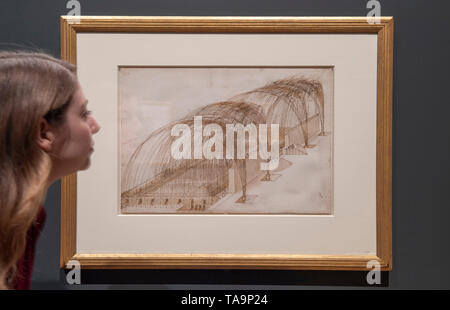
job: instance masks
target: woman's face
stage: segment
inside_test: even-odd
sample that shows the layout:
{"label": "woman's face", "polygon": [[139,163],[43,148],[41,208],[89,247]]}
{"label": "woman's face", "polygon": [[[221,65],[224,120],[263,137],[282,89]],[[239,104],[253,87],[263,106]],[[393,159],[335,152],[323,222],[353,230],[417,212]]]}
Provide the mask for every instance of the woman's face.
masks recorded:
{"label": "woman's face", "polygon": [[54,147],[51,152],[53,164],[52,170],[52,174],[57,177],[61,177],[77,171],[87,169],[90,165],[90,157],[94,149],[94,144],[92,136],[99,131],[100,127],[87,108],[87,100],[79,84],[73,97],[72,102],[67,109],[64,123],[56,131]]}

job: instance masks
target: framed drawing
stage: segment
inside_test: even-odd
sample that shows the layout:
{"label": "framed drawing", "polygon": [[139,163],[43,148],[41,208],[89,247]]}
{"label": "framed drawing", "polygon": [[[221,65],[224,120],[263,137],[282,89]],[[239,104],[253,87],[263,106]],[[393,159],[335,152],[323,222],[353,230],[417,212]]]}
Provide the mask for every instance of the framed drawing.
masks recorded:
{"label": "framed drawing", "polygon": [[368,261],[377,260],[382,270],[392,270],[391,175],[393,18],[385,17],[377,24],[368,23],[366,18],[235,17],[61,17],[61,58],[77,64],[79,80],[102,129],[95,138],[96,148],[91,169],[63,178],[61,185],[61,268],[71,259],[77,259],[83,268],[190,268],[366,270]]}

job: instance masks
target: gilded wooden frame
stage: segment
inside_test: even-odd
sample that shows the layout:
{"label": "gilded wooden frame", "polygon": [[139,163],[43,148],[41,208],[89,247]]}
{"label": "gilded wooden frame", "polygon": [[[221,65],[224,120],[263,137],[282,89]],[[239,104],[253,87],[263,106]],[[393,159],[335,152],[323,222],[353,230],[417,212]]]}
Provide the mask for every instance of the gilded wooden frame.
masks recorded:
{"label": "gilded wooden frame", "polygon": [[392,270],[392,94],[393,64],[393,28],[394,22],[392,17],[382,17],[379,23],[369,23],[366,17],[61,17],[61,58],[76,64],[76,34],[84,32],[131,32],[224,33],[340,33],[353,34],[364,33],[377,34],[378,41],[377,60],[377,108],[376,201],[376,224],[377,246],[376,255],[274,255],[260,254],[250,255],[226,254],[76,254],[76,186],[77,176],[74,174],[63,178],[61,184],[61,210],[60,267],[64,268],[69,260],[78,260],[83,268],[104,269],[187,269],[273,269],[296,270],[367,270],[367,261],[378,260],[382,271]]}

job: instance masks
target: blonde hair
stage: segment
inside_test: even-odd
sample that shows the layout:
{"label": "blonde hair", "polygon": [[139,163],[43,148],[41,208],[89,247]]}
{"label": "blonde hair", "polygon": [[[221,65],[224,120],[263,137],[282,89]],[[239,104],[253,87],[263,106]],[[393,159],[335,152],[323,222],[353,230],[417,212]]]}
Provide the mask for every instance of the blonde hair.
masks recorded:
{"label": "blonde hair", "polygon": [[27,232],[35,220],[46,191],[48,179],[51,168],[51,161],[49,155],[42,150],[37,143],[42,118],[56,127],[64,122],[64,114],[70,104],[77,85],[75,66],[42,53],[0,52],[0,289],[7,289],[13,287],[17,272],[16,265],[25,250]]}

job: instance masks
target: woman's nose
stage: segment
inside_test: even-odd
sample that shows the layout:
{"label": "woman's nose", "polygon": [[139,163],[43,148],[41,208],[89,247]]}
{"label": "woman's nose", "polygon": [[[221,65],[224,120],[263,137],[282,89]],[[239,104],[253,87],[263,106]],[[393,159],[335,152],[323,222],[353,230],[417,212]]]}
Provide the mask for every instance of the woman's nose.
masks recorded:
{"label": "woman's nose", "polygon": [[100,130],[100,126],[97,122],[93,116],[91,116],[91,122],[90,126],[92,134],[94,134],[98,132]]}

